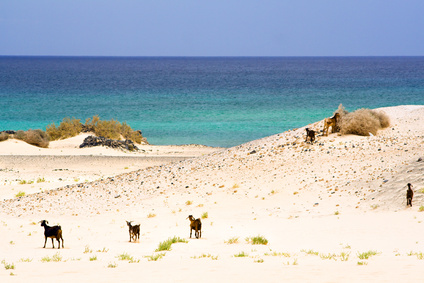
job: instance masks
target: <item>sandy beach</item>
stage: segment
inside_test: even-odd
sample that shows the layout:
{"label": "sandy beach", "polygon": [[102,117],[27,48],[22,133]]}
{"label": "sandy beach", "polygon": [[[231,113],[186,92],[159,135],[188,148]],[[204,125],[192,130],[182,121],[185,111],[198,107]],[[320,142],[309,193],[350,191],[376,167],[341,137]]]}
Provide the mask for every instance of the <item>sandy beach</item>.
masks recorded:
{"label": "sandy beach", "polygon": [[[143,145],[140,152],[132,153],[101,147],[79,149],[84,135],[51,143],[49,148],[41,149],[16,140],[0,142],[0,282],[43,282],[47,279],[63,282],[138,282],[142,281],[159,282],[259,282],[418,282],[422,280],[424,264],[424,242],[421,238],[424,231],[424,176],[424,106],[397,106],[378,109],[390,116],[391,126],[372,136],[339,135],[335,133],[328,136],[319,135],[313,144],[305,142],[305,128],[322,130],[323,121],[227,149],[191,145],[183,146],[163,146]],[[47,219],[50,225],[62,225],[64,249],[52,249],[50,238],[44,250],[44,230],[38,222]],[[202,235],[200,239],[190,238],[188,214],[202,220]],[[130,243],[126,221],[130,220],[141,225],[140,240]],[[160,243],[175,236],[187,241],[173,244],[170,251],[156,251]],[[414,191],[413,207],[406,207],[406,183],[412,183]],[[250,239],[257,236],[267,240],[267,244],[252,244]]]}

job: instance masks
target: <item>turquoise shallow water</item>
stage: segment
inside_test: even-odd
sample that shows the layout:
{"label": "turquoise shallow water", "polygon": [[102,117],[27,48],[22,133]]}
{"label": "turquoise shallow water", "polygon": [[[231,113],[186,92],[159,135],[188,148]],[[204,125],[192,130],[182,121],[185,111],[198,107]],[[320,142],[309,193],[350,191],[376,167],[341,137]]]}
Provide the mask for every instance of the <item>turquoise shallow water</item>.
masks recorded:
{"label": "turquoise shallow water", "polygon": [[357,109],[412,104],[424,104],[424,57],[311,57],[233,58],[147,57],[127,58],[105,57],[0,57],[0,130],[23,130],[39,128],[43,129],[52,122],[58,123],[65,117],[73,117],[83,120],[97,114],[103,119],[114,119],[127,122],[132,128],[141,130],[151,144],[184,144],[195,143],[213,146],[232,146],[305,125],[331,115],[341,102],[350,111]]}

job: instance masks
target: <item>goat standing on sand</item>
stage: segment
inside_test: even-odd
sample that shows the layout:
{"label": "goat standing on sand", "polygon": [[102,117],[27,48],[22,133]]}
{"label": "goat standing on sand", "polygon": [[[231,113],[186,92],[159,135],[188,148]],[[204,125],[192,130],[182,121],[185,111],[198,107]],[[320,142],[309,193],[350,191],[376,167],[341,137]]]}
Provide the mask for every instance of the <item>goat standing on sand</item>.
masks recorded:
{"label": "goat standing on sand", "polygon": [[201,228],[202,224],[200,218],[196,219],[191,215],[190,215],[186,218],[190,220],[190,239],[192,235],[192,230],[195,230],[195,237],[197,238],[201,238]]}
{"label": "goat standing on sand", "polygon": [[306,137],[305,142],[307,142],[309,136],[309,138],[311,143],[315,140],[315,131],[313,130],[309,130],[309,128],[306,128]]}
{"label": "goat standing on sand", "polygon": [[61,226],[53,226],[51,227],[47,225],[48,221],[47,220],[43,220],[39,222],[42,224],[40,225],[44,227],[45,231],[44,232],[45,238],[44,249],[46,246],[47,238],[51,238],[53,249],[54,247],[54,237],[58,242],[58,249],[60,249],[60,238],[62,241],[62,248],[64,248],[64,241],[62,237],[62,233]]}
{"label": "goat standing on sand", "polygon": [[411,188],[414,187],[410,184],[412,183],[408,183],[407,185],[408,187],[406,196],[407,200],[407,206],[413,207],[412,206],[412,201],[414,192],[413,191]]}
{"label": "goat standing on sand", "polygon": [[336,128],[337,129],[340,116],[340,114],[339,113],[335,113],[333,117],[329,118],[325,118],[324,121],[323,135],[328,136],[328,131],[331,126],[332,129],[332,133],[336,132]]}
{"label": "goat standing on sand", "polygon": [[132,238],[134,241],[135,242],[138,238],[139,240],[140,232],[140,224],[132,226],[131,221],[126,221],[129,228],[129,233],[130,239],[129,241],[130,243]]}

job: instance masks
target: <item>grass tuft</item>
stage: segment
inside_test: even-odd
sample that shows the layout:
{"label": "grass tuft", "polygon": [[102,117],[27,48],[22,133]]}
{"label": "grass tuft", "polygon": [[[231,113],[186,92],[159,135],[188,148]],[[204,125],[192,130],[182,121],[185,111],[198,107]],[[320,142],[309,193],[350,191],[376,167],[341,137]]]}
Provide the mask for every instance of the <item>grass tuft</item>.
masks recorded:
{"label": "grass tuft", "polygon": [[229,244],[234,244],[239,243],[239,237],[233,237],[226,241],[224,241],[224,243]]}
{"label": "grass tuft", "polygon": [[373,251],[371,250],[367,252],[358,253],[360,252],[357,253],[358,258],[363,260],[364,259],[369,259],[369,257],[379,254],[377,251]]}
{"label": "grass tuft", "polygon": [[266,245],[268,244],[268,240],[262,236],[258,235],[259,236],[252,237],[248,237],[246,238],[246,242],[247,242],[254,245]]}
{"label": "grass tuft", "polygon": [[187,243],[187,240],[174,236],[173,238],[169,238],[165,241],[161,242],[158,247],[155,251],[157,252],[162,251],[167,251],[171,250],[171,248],[172,244],[181,242],[182,243]]}

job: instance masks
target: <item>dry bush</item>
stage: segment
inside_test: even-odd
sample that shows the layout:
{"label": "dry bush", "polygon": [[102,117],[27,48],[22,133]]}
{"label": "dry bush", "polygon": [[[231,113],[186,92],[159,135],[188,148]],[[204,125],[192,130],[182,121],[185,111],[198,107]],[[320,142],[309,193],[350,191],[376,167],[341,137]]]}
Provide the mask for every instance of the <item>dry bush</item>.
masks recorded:
{"label": "dry bush", "polygon": [[342,118],[340,122],[340,131],[342,135],[348,134],[352,134],[364,136],[372,135],[376,135],[378,130],[384,128],[389,127],[390,123],[389,117],[383,112],[378,112],[373,110],[367,109],[359,109],[351,113],[345,114]]}
{"label": "dry bush", "polygon": [[25,135],[26,135],[24,131],[20,130],[18,130],[14,136],[15,139],[23,140],[25,139]]}
{"label": "dry bush", "polygon": [[72,118],[72,119],[65,117],[58,127],[53,123],[52,124],[47,126],[46,129],[47,135],[49,136],[50,140],[55,140],[64,139],[76,136],[77,135],[82,131],[82,126],[79,119]]}
{"label": "dry bush", "polygon": [[6,132],[2,132],[1,134],[0,132],[0,142],[3,141],[7,140],[9,137],[9,136]]}
{"label": "dry bush", "polygon": [[86,129],[95,132],[96,136],[100,136],[111,139],[121,139],[121,136],[126,139],[128,139],[136,143],[140,143],[144,140],[142,135],[140,131],[134,131],[129,125],[124,122],[121,124],[120,122],[113,119],[109,121],[104,121],[100,120],[99,116],[95,115],[92,119],[88,118],[85,123]]}
{"label": "dry bush", "polygon": [[121,125],[118,121],[112,119],[111,121],[103,121],[99,120],[96,125],[94,131],[97,137],[98,136],[103,137],[111,139],[120,139],[121,135],[120,131]]}
{"label": "dry bush", "polygon": [[25,136],[24,141],[28,143],[29,144],[44,148],[47,148],[49,144],[49,139],[47,133],[39,129],[35,130],[29,130],[25,132]]}

